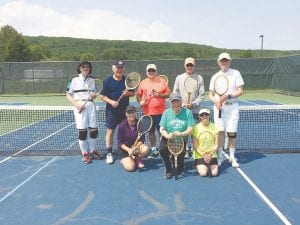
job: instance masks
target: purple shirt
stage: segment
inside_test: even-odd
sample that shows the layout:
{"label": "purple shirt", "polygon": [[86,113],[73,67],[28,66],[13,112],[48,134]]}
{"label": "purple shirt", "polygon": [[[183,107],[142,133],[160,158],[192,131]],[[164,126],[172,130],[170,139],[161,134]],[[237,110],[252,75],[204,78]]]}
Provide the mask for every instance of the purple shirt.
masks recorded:
{"label": "purple shirt", "polygon": [[[121,122],[118,126],[118,130],[117,139],[119,149],[122,150],[121,147],[122,144],[124,144],[129,147],[131,147],[134,143],[135,142],[138,135],[137,127],[137,123],[138,121],[136,118],[136,122],[133,130],[132,128],[128,123],[127,118]],[[145,138],[145,136],[143,135],[140,140],[140,141],[144,142]]]}

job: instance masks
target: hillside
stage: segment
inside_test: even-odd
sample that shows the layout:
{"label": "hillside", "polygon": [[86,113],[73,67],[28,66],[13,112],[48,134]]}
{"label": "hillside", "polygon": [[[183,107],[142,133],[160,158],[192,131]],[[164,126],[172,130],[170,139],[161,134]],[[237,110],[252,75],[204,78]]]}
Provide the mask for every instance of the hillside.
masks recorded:
{"label": "hillside", "polygon": [[[51,53],[47,60],[79,60],[83,58],[91,60],[109,60],[119,58],[130,60],[155,59],[180,59],[191,56],[195,58],[215,58],[220,52],[225,51],[230,52],[233,57],[238,58],[245,58],[260,57],[260,49],[254,50],[244,49],[225,49],[215,48],[211,46],[193,44],[183,43],[153,42],[122,40],[117,41],[109,40],[102,40],[84,39],[64,37],[50,37],[38,36],[40,37],[24,36],[30,45],[40,45],[46,47]],[[274,57],[300,54],[300,51],[291,51],[263,50],[263,57]]]}

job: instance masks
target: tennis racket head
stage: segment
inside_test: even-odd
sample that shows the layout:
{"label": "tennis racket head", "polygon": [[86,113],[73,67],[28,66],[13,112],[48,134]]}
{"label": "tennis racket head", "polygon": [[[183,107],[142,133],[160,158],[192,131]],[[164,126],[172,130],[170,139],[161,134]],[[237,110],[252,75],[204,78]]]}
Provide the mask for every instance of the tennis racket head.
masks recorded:
{"label": "tennis racket head", "polygon": [[137,125],[137,129],[139,134],[144,134],[150,130],[152,126],[153,122],[152,117],[148,115],[145,115],[141,117],[138,121]]}
{"label": "tennis racket head", "polygon": [[191,76],[189,76],[185,79],[184,83],[184,87],[185,89],[188,93],[192,93],[198,89],[198,80]]}
{"label": "tennis racket head", "polygon": [[162,91],[168,86],[168,77],[165,75],[160,75],[158,76],[154,79],[152,84],[153,86],[153,91],[157,92],[161,92]]}
{"label": "tennis racket head", "polygon": [[133,73],[129,73],[126,77],[125,81],[126,89],[129,90],[133,90],[137,88],[139,86],[141,78],[140,74],[136,72],[131,72]]}
{"label": "tennis racket head", "polygon": [[214,81],[214,89],[215,93],[216,93],[220,96],[224,95],[227,91],[229,86],[229,82],[228,78],[224,75],[219,75]]}
{"label": "tennis racket head", "polygon": [[103,83],[101,79],[94,79],[95,81],[95,92],[98,96],[99,95],[103,87]]}
{"label": "tennis racket head", "polygon": [[[204,131],[200,133],[197,138],[198,145],[197,146],[197,151],[202,154],[204,154],[211,153],[213,149],[215,142],[215,137],[211,132],[207,131]],[[202,152],[199,152],[200,151]]]}
{"label": "tennis racket head", "polygon": [[168,150],[169,148],[170,153],[176,157],[184,150],[184,138],[181,136],[173,136],[173,137],[174,138],[168,139],[167,144]]}

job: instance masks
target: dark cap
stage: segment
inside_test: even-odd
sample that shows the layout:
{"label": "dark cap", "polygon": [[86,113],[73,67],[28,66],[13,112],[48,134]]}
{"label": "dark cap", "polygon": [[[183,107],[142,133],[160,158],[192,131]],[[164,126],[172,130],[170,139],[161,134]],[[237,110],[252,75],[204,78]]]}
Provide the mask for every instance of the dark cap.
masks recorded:
{"label": "dark cap", "polygon": [[181,96],[180,93],[179,93],[175,92],[177,93],[172,93],[169,98],[169,99],[172,103],[173,100],[179,100],[180,101],[181,100]]}
{"label": "dark cap", "polygon": [[124,62],[121,60],[117,60],[112,64],[117,68],[124,67]]}
{"label": "dark cap", "polygon": [[136,112],[136,108],[134,106],[130,105],[129,104],[126,108],[126,113],[131,113]]}
{"label": "dark cap", "polygon": [[90,69],[90,73],[92,73],[92,64],[88,61],[81,61],[78,66],[77,69],[78,74],[80,74],[81,73],[80,68],[82,65],[89,65]]}

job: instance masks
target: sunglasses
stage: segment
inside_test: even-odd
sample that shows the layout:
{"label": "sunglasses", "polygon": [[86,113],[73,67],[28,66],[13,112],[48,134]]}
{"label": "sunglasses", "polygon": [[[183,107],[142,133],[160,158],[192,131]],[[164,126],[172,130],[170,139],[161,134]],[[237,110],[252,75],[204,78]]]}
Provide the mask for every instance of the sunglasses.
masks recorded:
{"label": "sunglasses", "polygon": [[209,116],[209,114],[207,113],[202,113],[198,116],[202,117],[205,116]]}
{"label": "sunglasses", "polygon": [[83,65],[82,64],[81,68],[88,68],[89,70],[90,66],[84,65]]}
{"label": "sunglasses", "polygon": [[155,72],[157,71],[153,69],[149,69],[148,72]]}
{"label": "sunglasses", "polygon": [[190,63],[185,66],[187,67],[194,67],[194,65]]}

